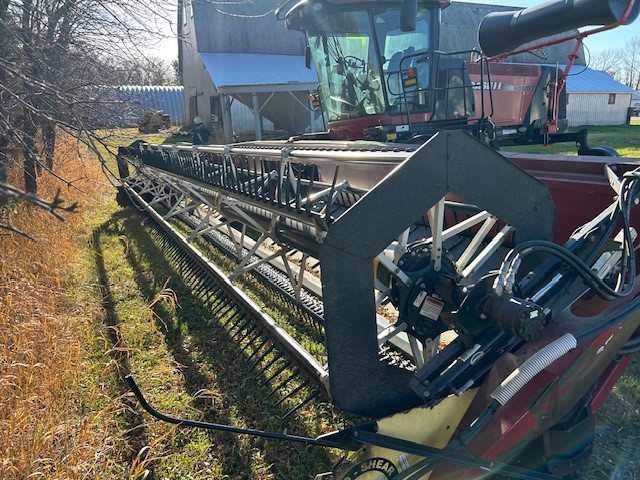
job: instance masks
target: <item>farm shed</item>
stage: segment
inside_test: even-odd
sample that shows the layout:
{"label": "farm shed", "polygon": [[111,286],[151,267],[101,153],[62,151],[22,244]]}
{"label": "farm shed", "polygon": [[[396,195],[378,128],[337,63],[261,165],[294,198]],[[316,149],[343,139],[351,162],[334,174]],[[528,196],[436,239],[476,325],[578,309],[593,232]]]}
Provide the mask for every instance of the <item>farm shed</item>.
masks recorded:
{"label": "farm shed", "polygon": [[[179,11],[179,60],[184,88],[184,98],[188,124],[196,116],[202,117],[215,134],[217,141],[232,142],[234,133],[253,131],[256,138],[261,138],[265,129],[273,128],[293,134],[311,130],[317,114],[310,110],[308,102],[309,93],[317,87],[317,76],[314,70],[306,69],[304,60],[305,38],[300,32],[287,31],[282,21],[277,23],[274,12],[280,1],[274,0],[247,3],[243,2],[215,3],[204,0],[185,1]],[[231,105],[243,103],[253,113],[249,124],[243,110]]]}
{"label": "farm shed", "polygon": [[631,103],[632,96],[636,91],[614,80],[608,73],[582,66],[574,66],[571,71],[567,83],[567,116],[570,126],[593,125],[620,125],[625,123],[627,119],[627,110]]}
{"label": "farm shed", "polygon": [[117,95],[120,100],[132,106],[132,110],[138,110],[142,113],[151,112],[159,110],[163,110],[165,114],[169,115],[172,124],[184,124],[184,115],[183,86],[138,86],[126,85],[118,88]]}
{"label": "farm shed", "polygon": [[[169,115],[172,124],[182,125],[189,122],[185,115],[184,86],[120,86],[117,91],[117,95],[120,101],[125,102],[124,109],[127,113],[126,126],[135,126],[139,118],[146,112],[162,110]],[[232,101],[230,107],[233,118],[237,120],[234,131],[241,135],[253,134],[253,112],[245,105],[237,101]],[[265,119],[264,128],[268,130],[274,130],[273,123]]]}

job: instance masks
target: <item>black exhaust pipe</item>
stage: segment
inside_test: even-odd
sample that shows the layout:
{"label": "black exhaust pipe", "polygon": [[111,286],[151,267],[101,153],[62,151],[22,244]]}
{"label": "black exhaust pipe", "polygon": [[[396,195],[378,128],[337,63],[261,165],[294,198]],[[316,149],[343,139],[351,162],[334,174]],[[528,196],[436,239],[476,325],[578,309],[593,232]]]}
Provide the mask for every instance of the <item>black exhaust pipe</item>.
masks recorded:
{"label": "black exhaust pipe", "polygon": [[[550,0],[539,5],[513,12],[496,12],[488,14],[481,22],[478,32],[478,40],[483,53],[488,56],[493,56],[508,52],[530,41],[561,33],[573,29],[590,25],[608,25],[619,21],[623,16],[631,0]],[[630,14],[624,24],[632,23],[637,17],[640,12],[640,0],[635,0]]]}

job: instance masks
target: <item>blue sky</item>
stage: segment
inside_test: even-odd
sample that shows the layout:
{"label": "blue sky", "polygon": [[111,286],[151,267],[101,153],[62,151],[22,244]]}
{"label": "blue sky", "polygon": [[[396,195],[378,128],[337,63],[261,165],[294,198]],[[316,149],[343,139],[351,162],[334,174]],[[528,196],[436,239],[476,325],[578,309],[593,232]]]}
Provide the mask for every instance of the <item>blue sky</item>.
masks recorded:
{"label": "blue sky", "polygon": [[[635,36],[640,36],[640,17],[633,24],[619,27],[612,30],[593,35],[586,38],[584,43],[591,53],[607,49],[613,49],[623,47],[628,40]],[[543,1],[529,0],[462,0],[467,3],[479,3],[501,5],[520,7],[527,7],[543,3]],[[580,31],[585,31],[590,28],[584,28]]]}

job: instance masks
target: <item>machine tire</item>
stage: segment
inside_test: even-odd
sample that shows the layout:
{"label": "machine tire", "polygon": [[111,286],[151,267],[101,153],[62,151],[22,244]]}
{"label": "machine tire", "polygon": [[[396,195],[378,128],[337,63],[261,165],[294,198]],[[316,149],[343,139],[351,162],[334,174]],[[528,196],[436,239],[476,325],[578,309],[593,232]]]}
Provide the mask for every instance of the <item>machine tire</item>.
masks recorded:
{"label": "machine tire", "polygon": [[580,155],[602,156],[615,157],[620,157],[620,154],[614,149],[610,147],[604,146],[595,147],[589,148],[583,151],[579,152]]}

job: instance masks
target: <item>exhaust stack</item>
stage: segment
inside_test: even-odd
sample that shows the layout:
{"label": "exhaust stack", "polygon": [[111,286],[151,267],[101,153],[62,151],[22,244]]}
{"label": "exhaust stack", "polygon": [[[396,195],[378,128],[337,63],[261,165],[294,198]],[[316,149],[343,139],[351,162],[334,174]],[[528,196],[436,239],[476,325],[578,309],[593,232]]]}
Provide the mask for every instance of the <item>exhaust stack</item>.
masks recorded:
{"label": "exhaust stack", "polygon": [[[545,3],[514,12],[496,12],[488,14],[482,21],[479,27],[478,34],[479,43],[484,54],[488,56],[493,56],[508,52],[530,41],[561,33],[573,29],[590,25],[609,25],[622,20],[628,5],[635,0],[550,0]],[[630,24],[637,18],[640,11],[640,0],[636,0],[624,24]]]}

